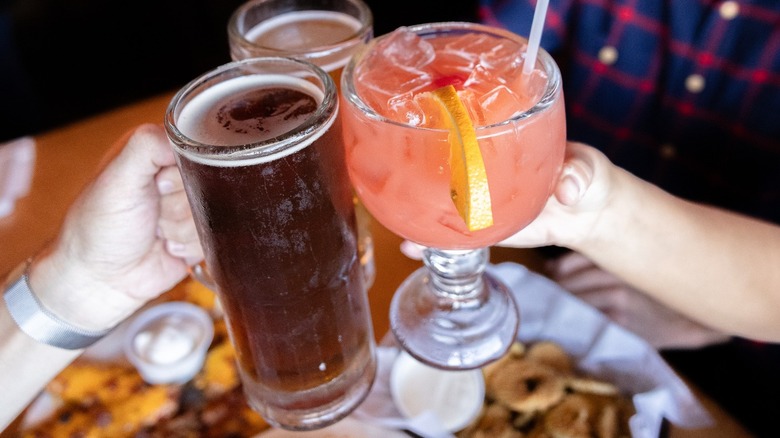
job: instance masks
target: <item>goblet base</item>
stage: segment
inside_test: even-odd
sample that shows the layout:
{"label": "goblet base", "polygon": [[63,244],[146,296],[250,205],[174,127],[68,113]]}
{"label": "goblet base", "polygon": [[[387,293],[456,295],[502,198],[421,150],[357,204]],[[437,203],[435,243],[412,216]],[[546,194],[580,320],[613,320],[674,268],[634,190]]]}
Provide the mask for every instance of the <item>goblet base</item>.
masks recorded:
{"label": "goblet base", "polygon": [[443,294],[434,284],[431,271],[427,268],[420,268],[404,281],[395,294],[391,303],[390,320],[392,330],[398,342],[407,352],[418,360],[436,368],[452,370],[462,370],[478,368],[503,356],[514,342],[519,322],[519,313],[507,287],[496,278],[488,273],[481,273],[482,280],[476,289],[465,295]]}

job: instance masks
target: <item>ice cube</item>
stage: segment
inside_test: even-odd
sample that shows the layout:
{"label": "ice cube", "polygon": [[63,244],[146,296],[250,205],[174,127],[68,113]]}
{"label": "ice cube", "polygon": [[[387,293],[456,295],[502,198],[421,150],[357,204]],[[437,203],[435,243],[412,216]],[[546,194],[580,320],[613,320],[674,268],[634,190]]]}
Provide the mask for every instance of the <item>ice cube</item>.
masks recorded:
{"label": "ice cube", "polygon": [[472,90],[467,89],[458,91],[458,95],[469,114],[469,117],[475,127],[486,125],[485,115],[484,114],[477,94]]}
{"label": "ice cube", "polygon": [[539,69],[535,69],[529,74],[525,75],[520,72],[507,79],[506,86],[513,91],[518,100],[522,102],[522,110],[527,110],[537,103],[541,99],[545,92],[548,84],[548,78],[546,73]]}
{"label": "ice cube", "polygon": [[403,93],[403,94],[393,97],[388,100],[388,117],[394,120],[414,126],[420,126],[425,122],[426,116],[424,111],[417,100],[414,99],[414,93]]}
{"label": "ice cube", "polygon": [[496,44],[496,39],[487,35],[477,35],[470,33],[466,33],[459,37],[454,38],[445,44],[444,47],[446,51],[460,52],[472,59],[474,62],[478,58],[479,54],[488,48]]}
{"label": "ice cube", "polygon": [[502,77],[494,75],[489,69],[482,65],[476,65],[464,83],[464,88],[472,90],[477,93],[487,93],[493,90],[498,85],[506,85],[506,80]]}
{"label": "ice cube", "polygon": [[420,69],[431,63],[434,59],[436,55],[433,46],[416,34],[410,31],[406,27],[401,27],[384,38],[373,52],[378,57],[383,59],[385,63],[394,64],[400,64],[412,68]]}
{"label": "ice cube", "polygon": [[432,79],[430,74],[402,64],[390,64],[379,67],[372,65],[368,71],[361,71],[357,79],[362,86],[374,93],[381,95],[381,99],[387,100],[398,95],[422,90],[428,87],[431,83]]}
{"label": "ice cube", "polygon": [[501,122],[510,118],[514,115],[527,109],[528,106],[521,97],[517,95],[504,85],[499,85],[489,92],[484,94],[478,99],[484,115],[486,124],[492,124]]}
{"label": "ice cube", "polygon": [[488,51],[483,52],[480,56],[478,65],[495,76],[506,79],[520,74],[523,62],[523,51],[521,45],[509,41],[496,44]]}

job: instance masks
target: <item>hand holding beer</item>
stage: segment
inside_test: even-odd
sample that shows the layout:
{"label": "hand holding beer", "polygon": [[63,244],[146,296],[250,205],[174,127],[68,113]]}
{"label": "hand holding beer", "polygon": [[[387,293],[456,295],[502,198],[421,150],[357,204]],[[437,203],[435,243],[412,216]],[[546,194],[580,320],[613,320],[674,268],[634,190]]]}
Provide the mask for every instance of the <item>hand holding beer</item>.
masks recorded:
{"label": "hand holding beer", "polygon": [[284,58],[259,58],[227,64],[204,75],[182,88],[172,101],[166,115],[166,129],[173,144],[209,270],[215,282],[236,351],[248,403],[275,426],[297,430],[316,429],[338,421],[352,411],[369,392],[375,373],[374,335],[358,253],[355,215],[351,188],[346,171],[335,83],[323,70],[311,64]]}

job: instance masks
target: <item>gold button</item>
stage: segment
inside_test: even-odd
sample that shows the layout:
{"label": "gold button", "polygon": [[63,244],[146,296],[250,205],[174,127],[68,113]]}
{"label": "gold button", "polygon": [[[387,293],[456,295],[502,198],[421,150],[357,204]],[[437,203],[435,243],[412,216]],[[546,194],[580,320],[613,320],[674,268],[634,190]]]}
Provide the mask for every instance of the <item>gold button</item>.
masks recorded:
{"label": "gold button", "polygon": [[731,0],[727,0],[720,5],[719,12],[722,18],[726,20],[731,20],[735,18],[739,13],[739,4],[735,1]]}
{"label": "gold button", "polygon": [[618,53],[615,47],[609,46],[605,46],[600,49],[598,54],[598,58],[603,64],[607,65],[611,65],[616,62],[618,57]]}
{"label": "gold button", "polygon": [[665,158],[666,159],[670,159],[676,156],[676,149],[673,144],[667,143],[662,145],[661,144],[660,153],[661,157]]}
{"label": "gold button", "polygon": [[692,93],[699,93],[704,89],[705,85],[705,81],[704,77],[698,74],[691,74],[686,78],[685,82],[685,86],[688,91]]}

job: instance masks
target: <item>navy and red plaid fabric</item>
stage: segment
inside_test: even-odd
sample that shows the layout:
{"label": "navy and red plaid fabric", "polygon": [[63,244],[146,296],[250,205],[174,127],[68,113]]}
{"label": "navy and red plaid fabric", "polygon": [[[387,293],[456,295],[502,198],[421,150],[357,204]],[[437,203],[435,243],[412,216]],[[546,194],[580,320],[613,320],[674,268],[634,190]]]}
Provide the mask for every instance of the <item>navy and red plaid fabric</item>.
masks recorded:
{"label": "navy and red plaid fabric", "polygon": [[[727,1],[701,0],[550,0],[542,44],[561,66],[567,109],[569,139],[588,143],[603,150],[615,163],[681,197],[714,204],[780,223],[780,0]],[[536,0],[481,0],[480,20],[527,36],[530,28]]]}

